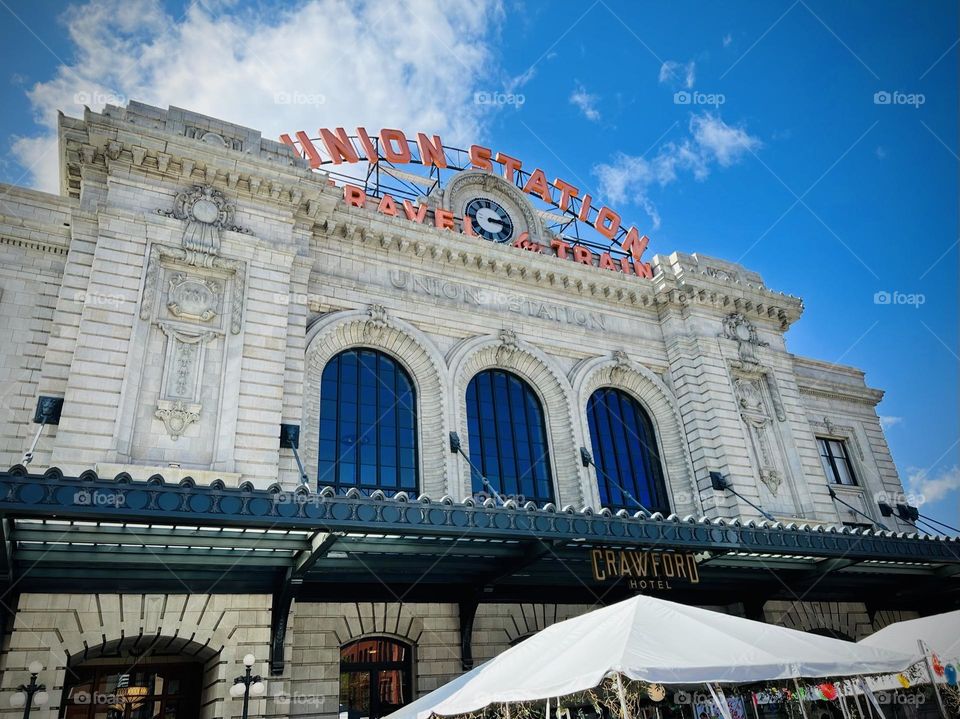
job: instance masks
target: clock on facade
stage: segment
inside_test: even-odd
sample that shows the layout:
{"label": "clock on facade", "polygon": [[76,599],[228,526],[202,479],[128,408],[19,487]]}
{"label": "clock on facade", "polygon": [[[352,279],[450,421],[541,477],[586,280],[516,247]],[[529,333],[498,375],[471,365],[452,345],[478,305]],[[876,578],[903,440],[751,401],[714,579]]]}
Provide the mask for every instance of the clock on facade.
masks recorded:
{"label": "clock on facade", "polygon": [[476,233],[488,240],[502,243],[508,241],[512,238],[514,230],[514,224],[508,212],[498,203],[486,198],[474,198],[467,203],[464,212],[465,216],[469,217]]}

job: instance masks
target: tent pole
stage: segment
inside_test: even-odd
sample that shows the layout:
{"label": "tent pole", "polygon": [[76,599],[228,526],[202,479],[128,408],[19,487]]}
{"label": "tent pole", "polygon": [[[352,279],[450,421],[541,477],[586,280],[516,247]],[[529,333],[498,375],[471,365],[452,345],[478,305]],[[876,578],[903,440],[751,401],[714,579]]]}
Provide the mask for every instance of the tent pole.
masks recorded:
{"label": "tent pole", "polygon": [[838,700],[840,705],[840,709],[844,719],[850,719],[850,715],[843,692],[840,690],[838,690]]}
{"label": "tent pole", "polygon": [[920,651],[923,656],[923,662],[935,695],[941,715],[944,719],[948,719],[948,717],[943,700],[938,689],[935,675],[931,667],[931,661],[928,650],[923,640],[918,640],[918,644]]}
{"label": "tent pole", "polygon": [[810,719],[807,715],[806,708],[804,707],[803,698],[799,697],[800,691],[800,686],[798,681],[795,676],[794,682],[798,695],[798,702],[800,709],[802,715],[804,719]]}
{"label": "tent pole", "polygon": [[756,696],[756,692],[751,692],[751,703],[753,708],[755,719],[760,719],[759,716],[757,703]]}
{"label": "tent pole", "polygon": [[621,719],[632,719],[629,713],[627,706],[625,692],[622,681],[621,673],[617,672],[616,675],[616,680],[617,692],[621,710]]}
{"label": "tent pole", "polygon": [[[866,691],[867,687],[867,683],[861,680],[859,687],[855,683],[853,686],[853,700],[857,707],[857,712],[860,716],[860,719],[867,719],[867,714],[860,705],[860,695],[857,690],[858,688],[862,691]],[[867,705],[868,711],[870,707],[870,702],[868,702],[866,697],[863,698]],[[871,711],[869,716],[873,717],[873,712]]]}
{"label": "tent pole", "polygon": [[724,694],[721,688],[715,684],[707,683],[706,685],[712,696],[714,701],[717,706],[721,716],[724,719],[732,719],[731,713]]}
{"label": "tent pole", "polygon": [[[863,684],[868,693],[864,697],[864,703],[871,711],[871,716],[875,713],[881,719],[885,719],[885,715],[881,706],[875,694],[869,687],[866,681],[864,679]],[[893,710],[895,716],[897,714],[895,707]]]}

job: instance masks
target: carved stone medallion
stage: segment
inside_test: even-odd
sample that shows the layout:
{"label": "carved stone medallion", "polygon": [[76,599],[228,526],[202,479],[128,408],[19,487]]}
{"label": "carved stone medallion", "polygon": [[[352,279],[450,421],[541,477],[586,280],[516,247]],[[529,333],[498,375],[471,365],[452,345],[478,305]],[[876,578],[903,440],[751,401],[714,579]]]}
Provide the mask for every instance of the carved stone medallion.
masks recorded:
{"label": "carved stone medallion", "polygon": [[184,273],[177,273],[169,279],[169,300],[167,305],[168,309],[175,317],[204,322],[209,322],[218,315],[220,300],[222,293],[222,287],[219,282],[211,278],[201,278],[188,276]]}
{"label": "carved stone medallion", "polygon": [[158,404],[158,408],[155,412],[155,416],[163,422],[168,433],[173,440],[178,440],[188,426],[199,420],[199,405],[188,405],[181,400],[172,401],[160,400]]}
{"label": "carved stone medallion", "polygon": [[768,343],[760,341],[756,328],[742,313],[733,313],[724,318],[722,336],[726,338],[737,342],[740,360],[747,364],[754,365],[759,363],[756,348],[768,346]]}

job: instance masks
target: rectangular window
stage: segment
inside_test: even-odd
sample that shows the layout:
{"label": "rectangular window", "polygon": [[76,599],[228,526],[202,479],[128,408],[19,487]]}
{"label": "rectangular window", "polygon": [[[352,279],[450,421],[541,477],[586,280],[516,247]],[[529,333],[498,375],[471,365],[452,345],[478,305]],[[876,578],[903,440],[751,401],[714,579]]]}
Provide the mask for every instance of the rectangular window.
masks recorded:
{"label": "rectangular window", "polygon": [[817,437],[817,441],[822,465],[827,478],[832,483],[851,486],[858,485],[849,457],[845,442],[841,440],[821,437]]}

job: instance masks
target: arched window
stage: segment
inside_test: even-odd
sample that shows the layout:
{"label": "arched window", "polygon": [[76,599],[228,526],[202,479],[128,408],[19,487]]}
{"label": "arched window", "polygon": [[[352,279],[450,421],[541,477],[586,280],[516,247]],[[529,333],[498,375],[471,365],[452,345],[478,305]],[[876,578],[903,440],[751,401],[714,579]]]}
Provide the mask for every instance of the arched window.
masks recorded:
{"label": "arched window", "polygon": [[339,716],[345,719],[379,719],[395,711],[412,700],[412,648],[404,643],[390,638],[375,637],[356,640],[341,647],[340,664],[340,699]]}
{"label": "arched window", "polygon": [[[533,389],[517,376],[499,369],[489,369],[474,375],[468,386],[466,395],[471,460],[498,493],[508,498],[541,504],[553,501],[553,494],[549,455],[543,411],[539,400]],[[472,485],[473,492],[489,494],[480,477],[474,475]]]}
{"label": "arched window", "polygon": [[669,509],[660,457],[653,425],[647,413],[634,398],[619,389],[605,387],[595,391],[589,399],[587,413],[594,460],[598,468],[597,477],[602,505],[612,510],[626,509],[632,513],[639,510],[638,502],[652,512],[659,511],[667,513]]}
{"label": "arched window", "polygon": [[418,486],[416,423],[416,396],[411,378],[399,363],[382,352],[363,348],[346,350],[333,357],[324,369],[321,382],[318,486],[331,486],[341,492],[355,486],[366,493],[379,488],[389,494],[401,491],[416,493]]}

